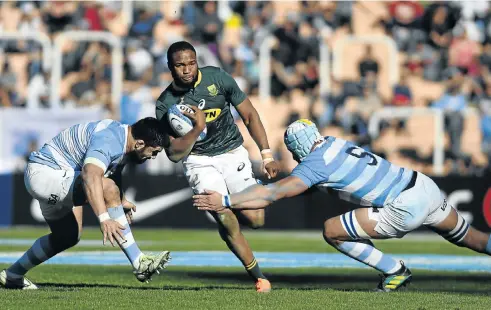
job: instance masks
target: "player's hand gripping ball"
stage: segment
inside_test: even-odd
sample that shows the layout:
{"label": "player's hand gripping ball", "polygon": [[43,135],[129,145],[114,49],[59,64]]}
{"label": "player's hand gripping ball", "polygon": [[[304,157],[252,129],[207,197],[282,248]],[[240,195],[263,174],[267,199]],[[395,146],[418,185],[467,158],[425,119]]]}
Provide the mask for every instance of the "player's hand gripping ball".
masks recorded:
{"label": "player's hand gripping ball", "polygon": [[[182,104],[175,104],[168,109],[168,120],[171,127],[177,135],[181,137],[183,136],[193,129],[193,123],[190,118],[186,116],[183,112],[190,114],[196,113],[189,106]],[[206,138],[207,130],[206,124],[203,130],[198,137],[197,141],[201,141]]]}

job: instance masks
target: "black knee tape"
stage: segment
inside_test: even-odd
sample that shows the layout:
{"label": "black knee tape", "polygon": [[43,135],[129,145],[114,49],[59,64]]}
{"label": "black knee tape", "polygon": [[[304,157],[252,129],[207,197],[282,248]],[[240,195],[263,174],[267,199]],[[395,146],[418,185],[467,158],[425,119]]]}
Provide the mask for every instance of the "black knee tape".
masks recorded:
{"label": "black knee tape", "polygon": [[440,233],[445,239],[459,246],[465,237],[470,227],[470,226],[465,220],[459,213],[457,213],[458,219],[456,227],[451,231],[447,233]]}

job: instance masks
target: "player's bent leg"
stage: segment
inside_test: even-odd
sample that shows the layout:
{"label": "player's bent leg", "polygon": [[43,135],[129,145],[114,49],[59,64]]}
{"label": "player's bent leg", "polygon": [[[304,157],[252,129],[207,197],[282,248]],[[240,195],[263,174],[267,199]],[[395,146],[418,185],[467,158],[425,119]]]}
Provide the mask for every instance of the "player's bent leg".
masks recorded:
{"label": "player's bent leg", "polygon": [[241,232],[239,223],[235,214],[230,210],[226,210],[225,212],[218,214],[213,212],[212,215],[217,221],[220,235],[230,249],[242,263],[248,273],[256,282],[256,291],[261,292],[268,292],[272,289],[270,283],[261,271],[258,263],[245,237]]}
{"label": "player's bent leg", "polygon": [[[250,247],[244,235],[242,234],[237,216],[231,210],[227,210],[218,214],[210,211],[210,214],[218,224],[219,235],[229,248],[242,263],[247,272],[256,282],[256,290],[259,292],[266,292],[270,291],[271,287],[270,283],[262,273]],[[186,176],[190,185],[195,193],[203,192],[207,188],[218,192],[222,194],[226,194],[233,191],[224,178],[224,175],[219,171],[217,167],[234,162],[234,155],[226,153],[215,157],[197,156],[189,156],[187,160],[184,164]],[[233,183],[244,187],[244,179],[243,177],[240,184],[234,181]],[[238,167],[234,166],[233,172],[238,173]],[[252,179],[252,172],[246,176]],[[254,213],[250,211],[249,215]],[[227,169],[222,167],[221,170]],[[262,213],[255,213],[260,215]]]}
{"label": "player's bent leg", "polygon": [[[225,154],[221,155],[221,159],[220,166],[223,172],[225,178],[224,180],[229,193],[232,194],[242,191],[249,187],[257,184],[258,182],[254,176],[252,169],[252,165],[249,159],[249,155],[246,149],[242,146]],[[257,229],[263,227],[265,222],[265,212],[263,208],[259,210],[242,210],[240,211],[236,210],[235,212],[240,224],[245,225],[253,229]]]}
{"label": "player's bent leg", "polygon": [[32,247],[18,260],[11,266],[0,273],[0,285],[8,288],[28,290],[37,288],[38,287],[25,277],[25,274],[31,269],[59,253],[64,251],[74,246],[79,242],[82,223],[82,209],[80,206],[62,217],[54,219],[45,218],[51,230],[50,234],[43,236],[36,240]]}
{"label": "player's bent leg", "polygon": [[408,284],[411,280],[412,276],[409,270],[403,263],[396,260],[377,249],[369,239],[385,239],[391,237],[381,234],[375,230],[379,223],[377,215],[373,215],[373,209],[359,209],[345,213],[340,216],[329,219],[325,222],[324,227],[323,236],[327,243],[328,243],[344,254],[377,270],[383,273],[382,278],[378,286],[378,290],[383,291],[392,291]]}
{"label": "player's bent leg", "polygon": [[446,200],[444,203],[447,208],[450,208],[450,211],[446,217],[440,222],[429,225],[427,227],[436,232],[451,243],[461,247],[466,247],[480,253],[491,255],[491,235],[478,230],[469,225],[459,212],[450,206],[446,206]]}
{"label": "player's bent leg", "polygon": [[134,238],[125,214],[121,199],[121,193],[119,188],[112,179],[104,178],[103,181],[103,192],[105,201],[109,215],[112,219],[118,222],[126,228],[123,230],[124,240],[117,238],[117,242],[121,249],[127,257],[134,269],[135,277],[141,282],[148,282],[154,274],[165,268],[170,259],[170,251],[163,251],[157,255],[147,255],[142,253],[137,244]]}

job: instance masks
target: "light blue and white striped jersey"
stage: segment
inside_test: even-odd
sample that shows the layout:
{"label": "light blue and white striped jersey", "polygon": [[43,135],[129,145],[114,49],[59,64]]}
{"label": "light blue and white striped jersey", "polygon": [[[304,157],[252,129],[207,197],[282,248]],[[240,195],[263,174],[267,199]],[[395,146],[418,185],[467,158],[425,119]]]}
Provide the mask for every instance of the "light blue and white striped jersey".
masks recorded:
{"label": "light blue and white striped jersey", "polygon": [[393,200],[405,189],[412,177],[413,171],[393,164],[377,155],[366,151],[352,143],[342,139],[328,136],[323,143],[307,156],[293,171],[291,175],[298,177],[309,187],[316,186],[322,189],[331,189],[339,192],[339,198],[364,206],[382,207]]}
{"label": "light blue and white striped jersey", "polygon": [[111,172],[116,169],[117,165],[121,163],[125,153],[128,130],[128,126],[113,120],[107,119],[100,121],[92,122],[75,125],[64,130],[47,143],[37,152],[32,152],[29,158],[29,162],[39,163],[57,169],[81,171],[84,164],[89,163],[95,164],[102,168],[107,173]]}

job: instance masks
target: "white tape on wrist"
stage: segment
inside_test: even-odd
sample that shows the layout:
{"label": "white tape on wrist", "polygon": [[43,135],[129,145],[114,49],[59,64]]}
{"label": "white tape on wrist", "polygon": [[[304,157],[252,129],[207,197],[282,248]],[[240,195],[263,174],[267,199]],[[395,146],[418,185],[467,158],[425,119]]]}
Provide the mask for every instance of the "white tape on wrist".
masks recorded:
{"label": "white tape on wrist", "polygon": [[230,208],[231,206],[231,204],[230,195],[225,195],[223,196],[222,197],[222,206],[227,207],[225,208]]}
{"label": "white tape on wrist", "polygon": [[265,149],[261,151],[261,156],[264,163],[264,161],[271,162],[269,161],[274,161],[274,159],[272,151],[269,149]]}
{"label": "white tape on wrist", "polygon": [[110,220],[111,219],[108,213],[109,212],[105,212],[103,213],[99,215],[98,214],[98,218],[100,222],[101,223],[107,220]]}
{"label": "white tape on wrist", "polygon": [[273,158],[267,158],[263,159],[263,164],[267,164],[267,163],[275,161],[275,159]]}

